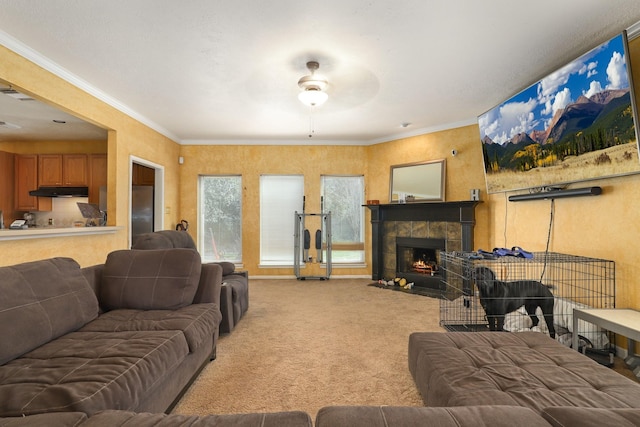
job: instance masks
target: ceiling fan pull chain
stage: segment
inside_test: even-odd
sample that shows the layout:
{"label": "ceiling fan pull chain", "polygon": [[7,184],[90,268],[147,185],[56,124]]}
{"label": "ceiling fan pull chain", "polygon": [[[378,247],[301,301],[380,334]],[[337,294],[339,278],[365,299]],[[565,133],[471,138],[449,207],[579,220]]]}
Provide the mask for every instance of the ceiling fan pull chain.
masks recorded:
{"label": "ceiling fan pull chain", "polygon": [[313,106],[310,106],[309,126],[309,132],[308,137],[311,138],[312,138],[315,132],[314,122],[313,117]]}

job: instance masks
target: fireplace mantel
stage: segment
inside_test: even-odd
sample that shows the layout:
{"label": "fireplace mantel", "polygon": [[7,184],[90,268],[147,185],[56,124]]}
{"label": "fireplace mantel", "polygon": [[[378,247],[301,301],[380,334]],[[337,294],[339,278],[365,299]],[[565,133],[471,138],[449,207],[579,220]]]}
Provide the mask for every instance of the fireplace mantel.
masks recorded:
{"label": "fireplace mantel", "polygon": [[459,201],[455,202],[438,202],[379,204],[373,205],[366,205],[371,211],[371,222],[378,221],[392,221],[417,220],[436,221],[459,222],[475,222],[475,206],[482,202],[476,201]]}
{"label": "fireplace mantel", "polygon": [[377,280],[384,278],[383,251],[383,233],[384,223],[390,221],[450,222],[461,224],[461,247],[455,250],[468,251],[473,251],[473,230],[475,223],[475,208],[481,201],[456,201],[454,202],[438,202],[379,204],[366,206],[371,212],[372,236],[372,279]]}

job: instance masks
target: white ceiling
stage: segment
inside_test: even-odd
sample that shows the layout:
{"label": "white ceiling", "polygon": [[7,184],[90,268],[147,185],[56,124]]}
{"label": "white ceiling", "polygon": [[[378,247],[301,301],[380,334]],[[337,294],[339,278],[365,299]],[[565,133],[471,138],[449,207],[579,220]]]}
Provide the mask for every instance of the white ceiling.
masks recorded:
{"label": "white ceiling", "polygon": [[[331,0],[317,1],[283,0],[262,1],[256,0],[0,0],[0,43],[110,103],[182,144],[256,143],[369,144],[475,122],[477,116],[605,40],[640,21],[640,0],[547,0],[525,1],[503,0]],[[329,100],[312,113],[297,100],[297,80],[307,73],[305,62],[316,59],[329,83]],[[314,138],[308,137],[313,122]]]}

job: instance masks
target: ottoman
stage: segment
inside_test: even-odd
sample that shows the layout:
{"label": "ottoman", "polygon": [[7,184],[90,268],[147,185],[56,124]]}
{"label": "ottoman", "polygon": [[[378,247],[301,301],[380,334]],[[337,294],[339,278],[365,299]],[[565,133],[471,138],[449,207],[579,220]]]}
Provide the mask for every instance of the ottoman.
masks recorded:
{"label": "ottoman", "polygon": [[527,407],[539,412],[548,407],[565,406],[600,408],[640,408],[640,385],[608,368],[540,333],[534,332],[511,333],[505,332],[452,332],[448,333],[414,333],[410,335],[408,354],[409,369],[426,406],[510,405]]}

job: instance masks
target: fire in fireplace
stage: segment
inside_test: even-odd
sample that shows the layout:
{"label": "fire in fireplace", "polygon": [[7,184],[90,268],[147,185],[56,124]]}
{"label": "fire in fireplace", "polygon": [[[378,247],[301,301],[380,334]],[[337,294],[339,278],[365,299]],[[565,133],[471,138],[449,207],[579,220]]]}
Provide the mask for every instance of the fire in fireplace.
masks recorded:
{"label": "fire in fireplace", "polygon": [[[414,247],[413,254],[411,257],[410,266],[411,266],[409,271],[422,274],[427,274],[433,276],[438,270],[438,264],[435,258],[435,252],[428,249],[424,250],[420,250],[416,251]],[[417,251],[420,254],[416,254]],[[430,253],[433,252],[433,255]]]}
{"label": "fire in fireplace", "polygon": [[396,277],[403,277],[409,282],[413,282],[414,286],[440,290],[444,289],[440,275],[439,262],[439,252],[446,250],[446,243],[445,239],[416,238],[396,237]]}

